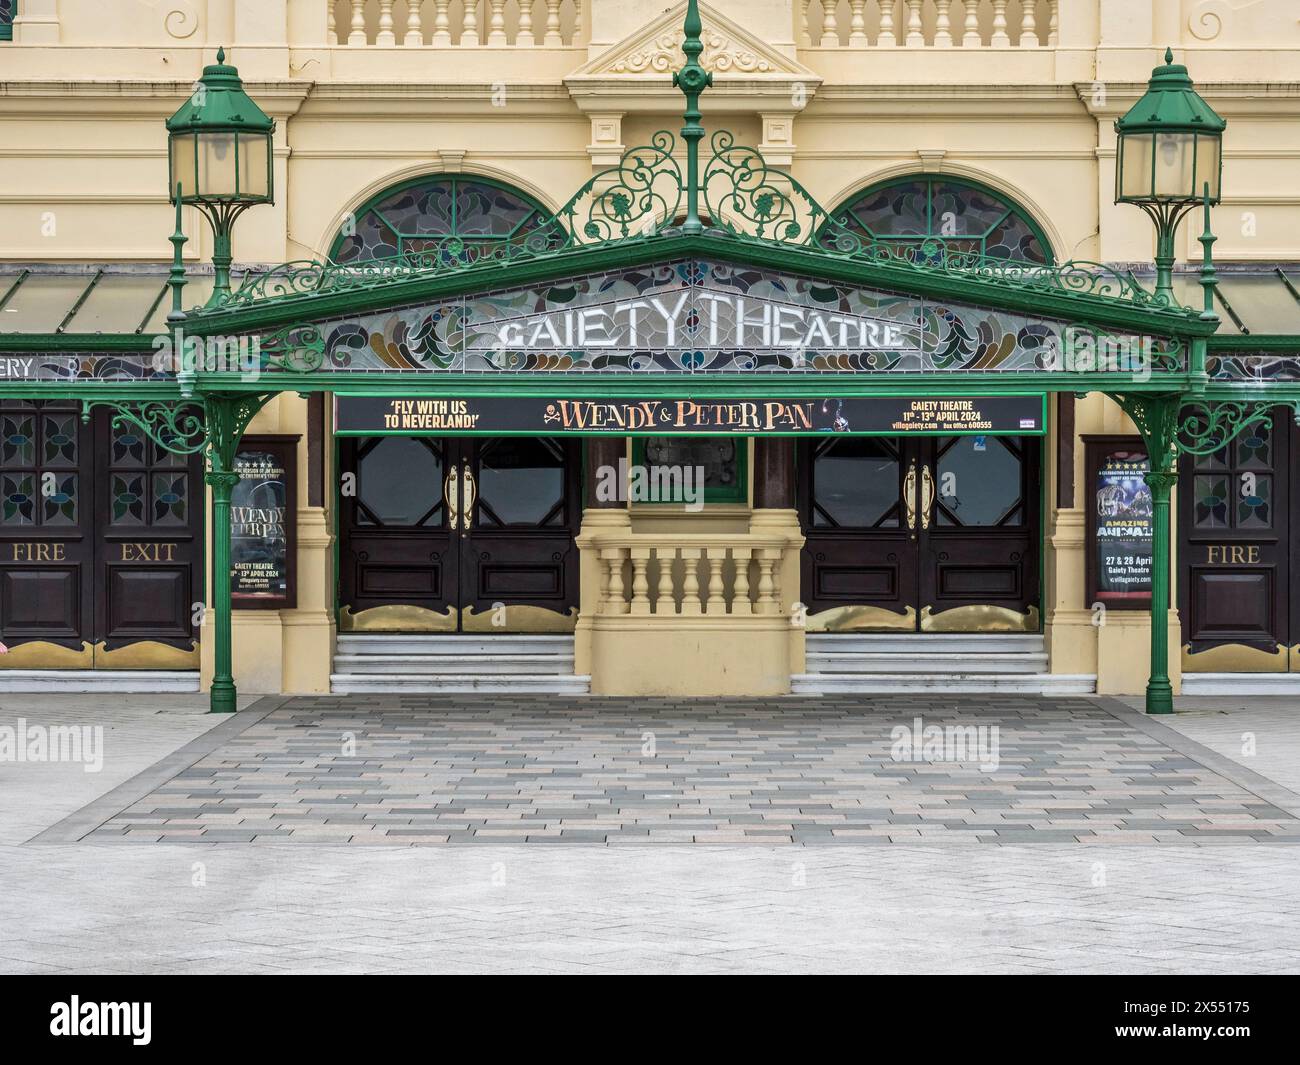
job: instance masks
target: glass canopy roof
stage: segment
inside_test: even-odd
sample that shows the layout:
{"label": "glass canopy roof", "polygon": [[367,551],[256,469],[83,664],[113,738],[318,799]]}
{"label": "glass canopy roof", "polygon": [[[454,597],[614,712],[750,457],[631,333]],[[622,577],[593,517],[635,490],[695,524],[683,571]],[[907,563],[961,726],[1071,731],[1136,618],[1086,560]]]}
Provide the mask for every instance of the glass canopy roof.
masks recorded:
{"label": "glass canopy roof", "polygon": [[[166,286],[169,264],[150,264],[146,266],[59,266],[35,265],[23,267],[0,264],[0,333],[150,335],[165,330],[170,301]],[[183,292],[187,308],[203,303],[211,293],[213,280],[210,274],[190,277]]]}
{"label": "glass canopy roof", "polygon": [[[165,282],[170,264],[138,265],[0,265],[0,336],[13,333],[151,335],[165,330],[170,301]],[[1300,263],[1281,266],[1262,266],[1248,271],[1220,265],[1217,307],[1222,323],[1218,335],[1300,335]],[[186,308],[202,305],[210,295],[214,281],[210,273],[190,275],[183,292]],[[1174,279],[1175,296],[1186,306],[1200,307],[1203,296],[1195,273],[1178,273]]]}

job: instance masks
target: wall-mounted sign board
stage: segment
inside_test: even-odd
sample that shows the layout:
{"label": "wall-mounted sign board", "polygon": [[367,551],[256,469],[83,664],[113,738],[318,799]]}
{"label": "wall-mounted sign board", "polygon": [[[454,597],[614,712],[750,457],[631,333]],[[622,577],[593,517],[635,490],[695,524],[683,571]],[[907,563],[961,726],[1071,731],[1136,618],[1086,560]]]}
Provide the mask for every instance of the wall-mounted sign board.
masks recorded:
{"label": "wall-mounted sign board", "polygon": [[296,605],[296,507],[297,503],[296,468],[297,436],[244,436],[239,446],[233,466],[240,479],[231,492],[231,554],[230,577],[233,608],[240,609],[293,609]]}
{"label": "wall-mounted sign board", "polygon": [[621,435],[817,435],[825,433],[892,436],[905,435],[1041,435],[1045,430],[1045,398],[1044,394],[947,397],[913,395],[734,398],[565,397],[562,392],[533,396],[467,396],[409,397],[337,395],[335,428],[338,435]]}
{"label": "wall-mounted sign board", "polygon": [[1150,468],[1147,452],[1139,437],[1120,436],[1112,437],[1084,437],[1086,450],[1087,566],[1088,607],[1100,602],[1113,609],[1150,609],[1153,567],[1153,512],[1151,491],[1144,478]]}

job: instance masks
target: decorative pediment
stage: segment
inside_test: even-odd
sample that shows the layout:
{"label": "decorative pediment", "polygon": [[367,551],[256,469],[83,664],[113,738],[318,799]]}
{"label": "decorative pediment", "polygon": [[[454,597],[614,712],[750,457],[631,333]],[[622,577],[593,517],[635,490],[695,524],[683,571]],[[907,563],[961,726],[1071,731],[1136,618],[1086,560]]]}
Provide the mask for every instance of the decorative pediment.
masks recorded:
{"label": "decorative pediment", "polygon": [[[782,53],[706,4],[701,4],[703,54],[700,58],[701,66],[722,78],[732,75],[790,78],[819,83],[821,79],[791,56]],[[572,74],[574,79],[633,76],[649,76],[661,80],[682,66],[682,24],[686,5],[684,1],[668,10],[632,35],[615,44]]]}

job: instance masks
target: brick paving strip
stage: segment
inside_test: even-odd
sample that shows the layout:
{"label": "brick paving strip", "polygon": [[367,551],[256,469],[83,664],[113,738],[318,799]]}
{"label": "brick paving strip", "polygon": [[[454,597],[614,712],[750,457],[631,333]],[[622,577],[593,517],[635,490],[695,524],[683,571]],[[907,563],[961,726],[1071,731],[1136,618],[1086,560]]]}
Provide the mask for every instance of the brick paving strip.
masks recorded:
{"label": "brick paving strip", "polygon": [[[564,844],[899,844],[1149,843],[1194,846],[1300,841],[1300,796],[1115,700],[1096,697],[932,696],[699,700],[518,697],[340,696],[263,699],[30,841],[36,843],[121,842],[377,844],[382,846]],[[975,759],[897,761],[892,755],[894,727],[911,729],[918,718],[923,726],[998,727],[998,768],[982,770]]]}

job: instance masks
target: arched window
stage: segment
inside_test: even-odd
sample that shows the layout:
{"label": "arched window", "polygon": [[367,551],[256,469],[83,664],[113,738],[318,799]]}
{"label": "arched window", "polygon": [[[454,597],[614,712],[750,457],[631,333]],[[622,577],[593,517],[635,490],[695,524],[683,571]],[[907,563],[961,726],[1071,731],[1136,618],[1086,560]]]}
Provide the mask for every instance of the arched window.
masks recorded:
{"label": "arched window", "polygon": [[547,215],[541,206],[521,192],[488,179],[444,174],[420,177],[386,189],[363,205],[356,213],[354,225],[345,225],[336,237],[331,252],[331,260],[342,263],[391,258],[410,253],[440,253],[473,260],[490,245],[517,238],[537,228]]}
{"label": "arched window", "polygon": [[982,185],[956,178],[919,176],[892,180],[855,195],[831,215],[866,239],[881,243],[916,244],[933,237],[954,250],[975,252],[995,258],[1049,264],[1053,258],[1050,245],[1042,231],[1019,206]]}

